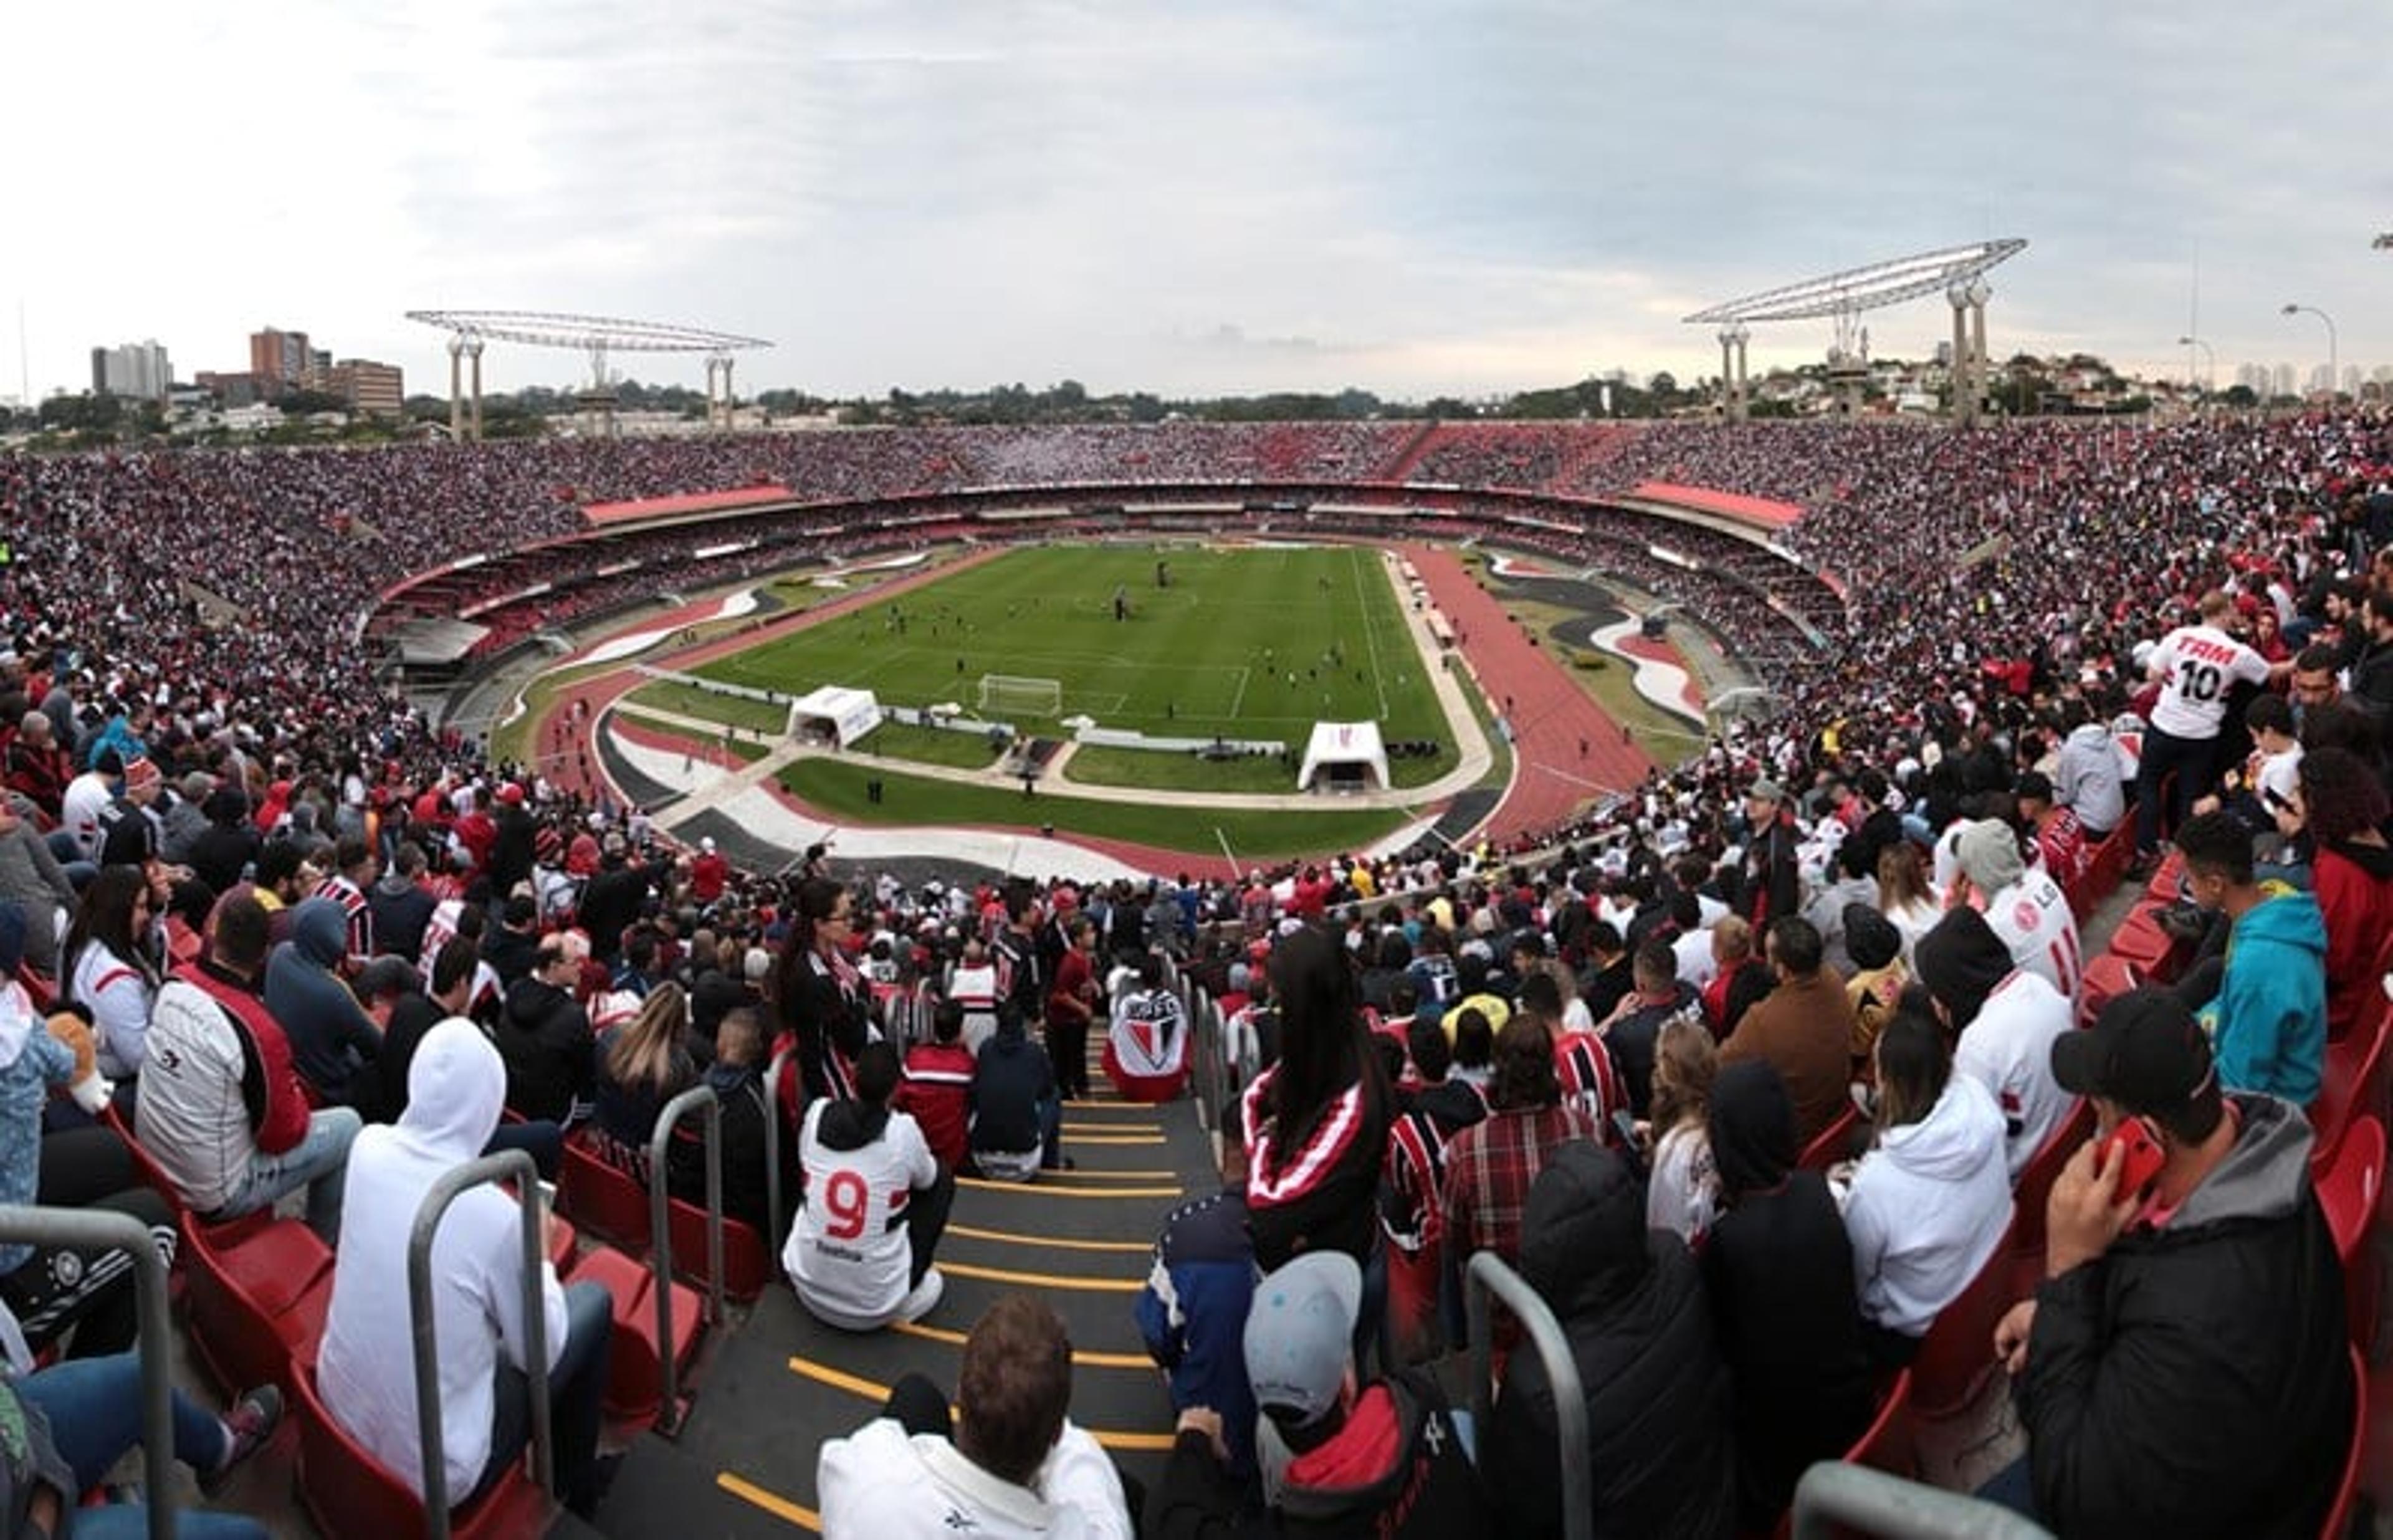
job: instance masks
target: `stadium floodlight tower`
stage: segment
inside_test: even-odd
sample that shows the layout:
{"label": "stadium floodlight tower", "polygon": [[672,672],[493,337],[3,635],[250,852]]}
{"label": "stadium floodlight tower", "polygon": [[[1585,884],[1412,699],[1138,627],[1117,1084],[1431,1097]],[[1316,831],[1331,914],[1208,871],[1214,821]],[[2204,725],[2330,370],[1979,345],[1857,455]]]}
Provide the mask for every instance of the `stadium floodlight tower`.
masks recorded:
{"label": "stadium floodlight tower", "polygon": [[425,309],[406,311],[407,319],[450,332],[451,438],[468,436],[459,370],[463,359],[471,359],[471,438],[482,438],[481,356],[485,343],[493,340],[580,350],[590,358],[593,377],[579,398],[583,411],[595,417],[598,433],[610,437],[616,432],[614,379],[607,369],[609,352],[702,353],[707,354],[709,422],[727,431],[733,420],[732,367],[736,352],[773,346],[763,339],[671,324],[538,311]]}
{"label": "stadium floodlight tower", "polygon": [[1868,370],[1868,335],[1860,319],[1866,312],[1943,292],[1954,310],[1953,421],[1963,427],[1976,423],[1985,385],[1985,307],[1993,294],[1982,275],[2027,247],[2024,239],[2001,239],[1926,253],[1829,274],[1718,305],[1686,317],[1686,323],[1719,327],[1723,354],[1722,416],[1733,420],[1746,415],[1746,339],[1750,323],[1830,318],[1834,331],[1826,359],[1828,377],[1841,415],[1857,415]]}

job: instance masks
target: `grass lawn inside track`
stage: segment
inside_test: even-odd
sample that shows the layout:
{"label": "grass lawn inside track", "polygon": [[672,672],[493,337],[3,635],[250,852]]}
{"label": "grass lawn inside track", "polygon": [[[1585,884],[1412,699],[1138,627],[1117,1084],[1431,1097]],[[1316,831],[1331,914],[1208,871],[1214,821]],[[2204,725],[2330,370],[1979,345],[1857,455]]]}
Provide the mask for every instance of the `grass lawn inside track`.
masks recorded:
{"label": "grass lawn inside track", "polygon": [[[920,707],[952,700],[975,712],[981,676],[995,673],[1059,680],[1063,701],[1055,719],[1004,713],[1024,733],[1066,737],[1058,719],[1086,714],[1104,725],[1159,736],[1283,741],[1301,753],[1314,721],[1378,721],[1385,738],[1437,740],[1439,756],[1391,762],[1398,786],[1423,784],[1450,769],[1459,757],[1378,553],[1359,547],[1218,551],[1144,544],[1022,549],[700,669],[709,677],[796,696],[826,684],[871,689],[888,705]],[[1185,754],[1106,750],[1076,754],[1066,775],[1092,783],[1222,791],[1292,790],[1291,777],[1273,761],[1207,763]],[[1129,600],[1131,619],[1113,620],[1117,590]],[[1169,564],[1170,587],[1156,586],[1157,562]]]}
{"label": "grass lawn inside track", "polygon": [[[779,774],[782,786],[824,814],[858,825],[961,824],[1022,827],[1052,822],[1061,831],[1196,853],[1218,853],[1217,829],[1242,862],[1264,857],[1333,853],[1367,845],[1403,825],[1409,816],[1401,810],[1352,810],[1319,812],[1251,811],[1105,802],[1041,793],[1027,799],[1018,791],[902,776],[824,757],[794,763]],[[883,802],[868,801],[864,783],[876,776],[884,783]]]}

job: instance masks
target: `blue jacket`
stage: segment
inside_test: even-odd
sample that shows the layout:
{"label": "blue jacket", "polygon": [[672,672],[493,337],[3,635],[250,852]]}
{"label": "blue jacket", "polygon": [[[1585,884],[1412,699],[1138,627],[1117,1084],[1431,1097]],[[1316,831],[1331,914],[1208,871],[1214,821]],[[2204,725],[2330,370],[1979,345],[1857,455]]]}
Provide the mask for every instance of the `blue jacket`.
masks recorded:
{"label": "blue jacket", "polygon": [[2308,893],[2284,889],[2248,910],[2236,921],[2230,938],[2222,984],[2212,1009],[2218,1073],[2225,1089],[2269,1093],[2305,1107],[2319,1097],[2326,1035],[2325,993],[2326,927],[2315,898]]}
{"label": "blue jacket", "polygon": [[1255,1274],[1243,1188],[1236,1186],[1184,1203],[1171,1212],[1157,1243],[1150,1274],[1136,1301],[1135,1313],[1147,1351],[1166,1372],[1175,1411],[1200,1404],[1219,1412],[1233,1470],[1243,1481],[1254,1477],[1256,1409],[1243,1358],[1243,1333],[1254,1288]]}
{"label": "blue jacket", "polygon": [[288,1038],[299,1075],[330,1103],[346,1103],[350,1079],[363,1061],[378,1053],[381,1033],[336,971],[347,952],[347,922],[339,903],[326,898],[308,898],[293,910],[292,938],[276,946],[268,958],[263,994],[268,1009]]}
{"label": "blue jacket", "polygon": [[[0,1071],[0,1203],[30,1206],[37,1201],[43,1138],[43,1114],[50,1085],[66,1083],[74,1077],[75,1054],[49,1034],[37,1017],[28,1026],[20,1021],[15,1029],[25,1033],[18,1051]],[[35,1248],[32,1245],[15,1244],[0,1246],[0,1274],[14,1272],[32,1257]],[[20,998],[16,1005],[30,1012],[30,1005]]]}

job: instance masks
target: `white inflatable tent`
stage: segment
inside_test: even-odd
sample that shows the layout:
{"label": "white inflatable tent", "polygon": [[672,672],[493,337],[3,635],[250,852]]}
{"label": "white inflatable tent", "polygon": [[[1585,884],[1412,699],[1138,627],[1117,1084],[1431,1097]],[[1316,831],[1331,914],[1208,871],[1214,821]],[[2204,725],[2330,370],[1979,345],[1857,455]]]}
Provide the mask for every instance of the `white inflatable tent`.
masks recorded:
{"label": "white inflatable tent", "polygon": [[1386,750],[1377,723],[1314,723],[1299,774],[1298,790],[1312,790],[1318,777],[1326,773],[1333,785],[1359,780],[1365,790],[1388,790],[1392,785]]}
{"label": "white inflatable tent", "polygon": [[846,749],[878,726],[884,715],[872,691],[830,685],[818,687],[792,704],[790,729],[793,736],[827,730],[837,746]]}

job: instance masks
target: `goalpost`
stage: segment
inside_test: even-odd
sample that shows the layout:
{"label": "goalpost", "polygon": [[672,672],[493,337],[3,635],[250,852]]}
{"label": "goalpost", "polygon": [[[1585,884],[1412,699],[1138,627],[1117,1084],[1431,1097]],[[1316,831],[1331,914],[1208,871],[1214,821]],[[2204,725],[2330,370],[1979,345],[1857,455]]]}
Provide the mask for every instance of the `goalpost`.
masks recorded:
{"label": "goalpost", "polygon": [[980,676],[977,705],[981,712],[1053,717],[1060,716],[1064,706],[1061,681],[1051,677],[1019,676],[994,673]]}

